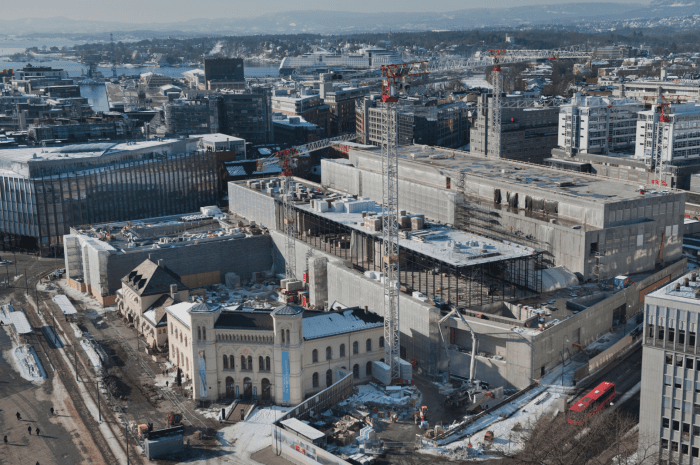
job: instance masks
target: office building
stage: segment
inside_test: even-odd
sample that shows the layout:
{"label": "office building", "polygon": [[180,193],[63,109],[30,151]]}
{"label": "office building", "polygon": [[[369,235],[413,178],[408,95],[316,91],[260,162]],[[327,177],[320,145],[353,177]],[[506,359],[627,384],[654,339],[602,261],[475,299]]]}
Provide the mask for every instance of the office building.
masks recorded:
{"label": "office building", "polygon": [[207,90],[219,90],[226,89],[245,90],[244,62],[242,58],[204,57],[204,79]]}
{"label": "office building", "polygon": [[330,136],[330,122],[329,105],[326,105],[318,94],[313,94],[308,88],[303,88],[300,93],[293,94],[289,94],[284,89],[276,90],[272,98],[272,110],[288,116],[299,116],[309,123],[317,125],[323,132],[324,137]]}
{"label": "office building", "polygon": [[700,321],[700,284],[694,271],[676,280],[647,295],[644,304],[644,331],[639,428],[639,456],[655,459],[653,463],[676,464],[700,464],[700,420],[698,416],[700,409],[700,361],[697,332]]}
{"label": "office building", "polygon": [[640,111],[637,126],[635,157],[652,166],[656,164],[654,157],[654,149],[658,144],[664,164],[697,164],[700,159],[700,104],[694,103],[674,104],[668,106],[670,123],[666,126],[669,130],[662,135],[662,140],[658,140],[659,119],[661,109],[659,105],[653,105],[651,110]]}

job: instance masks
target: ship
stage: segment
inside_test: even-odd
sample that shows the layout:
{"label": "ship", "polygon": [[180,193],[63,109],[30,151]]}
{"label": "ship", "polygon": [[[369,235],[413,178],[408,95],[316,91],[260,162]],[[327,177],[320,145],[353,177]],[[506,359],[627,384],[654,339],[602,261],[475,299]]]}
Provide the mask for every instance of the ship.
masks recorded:
{"label": "ship", "polygon": [[285,76],[293,74],[295,69],[300,68],[311,68],[315,67],[329,69],[337,67],[356,69],[369,69],[378,68],[386,64],[396,64],[404,62],[402,57],[396,53],[380,47],[367,47],[354,54],[335,54],[318,46],[313,52],[295,57],[285,57],[280,64],[279,71],[280,75]]}

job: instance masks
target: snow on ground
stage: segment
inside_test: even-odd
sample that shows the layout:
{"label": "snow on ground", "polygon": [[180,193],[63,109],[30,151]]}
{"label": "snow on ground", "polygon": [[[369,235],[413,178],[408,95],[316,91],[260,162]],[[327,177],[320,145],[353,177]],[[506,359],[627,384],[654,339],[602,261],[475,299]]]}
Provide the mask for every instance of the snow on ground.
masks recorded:
{"label": "snow on ground", "polygon": [[102,363],[100,358],[93,347],[88,340],[82,339],[80,343],[94,367],[95,369],[99,369]]}
{"label": "snow on ground", "polygon": [[83,337],[83,333],[75,323],[71,322],[70,324],[74,332],[75,337],[77,338],[81,338]]}
{"label": "snow on ground", "polygon": [[21,345],[7,351],[3,354],[5,358],[21,376],[25,380],[41,383],[47,376],[42,364],[33,347],[26,345]]}
{"label": "snow on ground", "polygon": [[371,402],[384,405],[405,405],[410,401],[413,391],[408,389],[404,389],[398,390],[393,393],[386,392],[378,387],[373,383],[356,386],[359,392],[349,397],[345,400],[339,403],[339,405],[346,405],[350,404]]}
{"label": "snow on ground", "polygon": [[484,88],[491,89],[493,86],[486,80],[485,75],[475,75],[467,78],[464,78],[460,80],[463,84],[471,88],[472,87]]}
{"label": "snow on ground", "polygon": [[60,287],[60,292],[68,296],[72,299],[80,302],[88,306],[101,307],[97,300],[93,298],[89,294],[83,293],[69,286],[65,282],[65,278],[54,282]]}
{"label": "snow on ground", "polygon": [[[271,425],[287,412],[290,408],[274,406],[263,408],[256,408],[246,420],[223,428],[217,434],[217,439],[225,451],[229,451],[231,455],[226,457],[227,463],[252,463],[250,455],[272,444],[272,430]],[[194,459],[186,463],[203,464],[213,463],[211,461]]]}

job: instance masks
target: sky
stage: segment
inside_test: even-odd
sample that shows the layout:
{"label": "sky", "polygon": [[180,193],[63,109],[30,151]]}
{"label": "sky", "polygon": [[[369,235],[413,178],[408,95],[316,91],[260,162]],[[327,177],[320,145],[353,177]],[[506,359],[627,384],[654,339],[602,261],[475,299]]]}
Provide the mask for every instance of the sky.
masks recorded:
{"label": "sky", "polygon": [[[167,0],[32,0],[30,8],[18,1],[2,1],[2,19],[9,20],[31,18],[65,17],[76,20],[89,20],[140,23],[154,22],[163,23],[184,21],[195,18],[239,18],[261,16],[273,12],[300,10],[329,10],[362,12],[366,13],[395,11],[406,12],[446,12],[469,8],[503,8],[539,4],[560,4],[569,2],[558,0],[493,0],[489,2],[480,0],[323,0]],[[641,3],[648,4],[650,0],[612,0],[616,3]],[[583,2],[608,0],[577,0]]]}

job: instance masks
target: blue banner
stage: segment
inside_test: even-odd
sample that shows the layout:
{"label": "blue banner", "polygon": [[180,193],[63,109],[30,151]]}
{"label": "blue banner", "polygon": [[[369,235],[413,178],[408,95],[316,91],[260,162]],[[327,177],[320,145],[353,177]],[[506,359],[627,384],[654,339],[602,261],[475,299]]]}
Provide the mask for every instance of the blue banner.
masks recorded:
{"label": "blue banner", "polygon": [[207,397],[207,392],[206,365],[206,361],[204,357],[203,351],[199,351],[198,365],[201,384],[201,397]]}
{"label": "blue banner", "polygon": [[289,355],[288,351],[282,351],[282,374],[283,396],[283,401],[290,401],[290,376]]}

